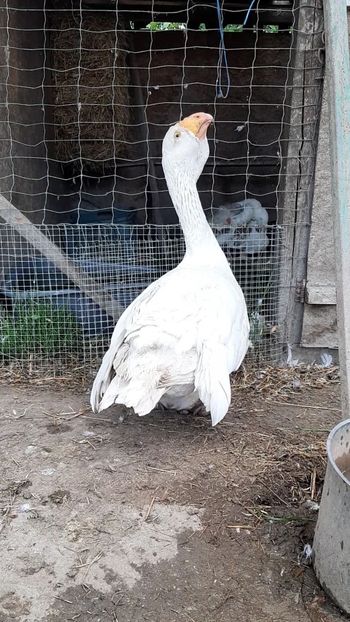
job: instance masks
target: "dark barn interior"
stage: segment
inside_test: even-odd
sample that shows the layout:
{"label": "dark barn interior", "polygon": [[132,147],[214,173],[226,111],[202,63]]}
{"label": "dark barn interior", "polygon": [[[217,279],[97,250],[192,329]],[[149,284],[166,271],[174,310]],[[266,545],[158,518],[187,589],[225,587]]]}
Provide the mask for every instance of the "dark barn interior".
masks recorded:
{"label": "dark barn interior", "polygon": [[[282,157],[288,137],[288,107],[291,91],[288,87],[292,53],[292,2],[259,1],[245,28],[239,28],[247,14],[248,2],[225,2],[222,13],[230,82],[227,97],[218,97],[217,82],[221,75],[225,92],[225,68],[218,70],[218,49],[220,37],[215,3],[154,2],[141,4],[130,2],[109,3],[103,2],[45,2],[31,3],[31,11],[22,11],[20,2],[15,3],[19,10],[9,11],[9,44],[16,47],[17,63],[10,66],[9,97],[16,104],[10,108],[15,171],[14,202],[36,222],[52,223],[73,222],[89,208],[116,210],[113,222],[166,224],[177,222],[165,185],[161,165],[161,142],[168,124],[200,108],[215,115],[215,126],[210,136],[211,156],[199,185],[204,208],[209,210],[225,203],[251,197],[259,199],[269,210],[269,223],[276,223],[276,210],[280,203]],[[185,30],[151,30],[146,26],[151,22],[189,23]],[[115,42],[118,53],[110,49]]]}

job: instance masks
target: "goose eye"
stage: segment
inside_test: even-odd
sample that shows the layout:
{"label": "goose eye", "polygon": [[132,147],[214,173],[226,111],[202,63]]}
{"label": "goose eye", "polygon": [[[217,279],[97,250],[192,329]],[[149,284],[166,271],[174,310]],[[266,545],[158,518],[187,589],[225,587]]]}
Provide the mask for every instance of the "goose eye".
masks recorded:
{"label": "goose eye", "polygon": [[180,131],[176,131],[174,135],[174,136],[176,139],[180,137],[181,136],[181,132]]}

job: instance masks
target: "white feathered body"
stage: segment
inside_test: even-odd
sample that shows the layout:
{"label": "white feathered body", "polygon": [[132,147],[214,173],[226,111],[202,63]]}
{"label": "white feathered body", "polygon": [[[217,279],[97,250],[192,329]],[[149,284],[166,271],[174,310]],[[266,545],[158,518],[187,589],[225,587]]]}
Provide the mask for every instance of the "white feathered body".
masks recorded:
{"label": "white feathered body", "polygon": [[140,415],[147,415],[159,402],[168,408],[183,410],[191,408],[200,399],[211,414],[213,425],[221,420],[228,410],[231,397],[229,374],[239,368],[248,348],[249,325],[243,293],[232,273],[224,255],[220,253],[218,262],[215,258],[198,261],[186,257],[176,268],[153,283],[138,297],[122,315],[115,328],[110,345],[94,383],[92,394],[92,405],[95,410],[102,410],[115,403],[121,403],[133,408]]}

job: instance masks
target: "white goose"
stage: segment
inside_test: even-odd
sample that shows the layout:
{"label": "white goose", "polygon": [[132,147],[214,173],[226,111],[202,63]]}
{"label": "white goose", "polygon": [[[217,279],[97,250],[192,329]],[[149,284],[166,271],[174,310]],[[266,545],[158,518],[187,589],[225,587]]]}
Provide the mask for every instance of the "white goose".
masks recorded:
{"label": "white goose", "polygon": [[163,140],[162,163],[169,191],[184,233],[186,253],[180,264],[147,287],[122,314],[114,330],[109,348],[104,357],[91,391],[91,406],[96,413],[114,404],[123,404],[142,416],[152,411],[158,404],[181,411],[190,410],[200,401],[211,414],[212,425],[216,425],[227,413],[231,398],[229,374],[239,368],[246,353],[249,341],[249,324],[244,296],[205,217],[197,191],[196,184],[209,155],[209,149],[206,132],[213,119],[206,113],[196,113],[169,128]]}

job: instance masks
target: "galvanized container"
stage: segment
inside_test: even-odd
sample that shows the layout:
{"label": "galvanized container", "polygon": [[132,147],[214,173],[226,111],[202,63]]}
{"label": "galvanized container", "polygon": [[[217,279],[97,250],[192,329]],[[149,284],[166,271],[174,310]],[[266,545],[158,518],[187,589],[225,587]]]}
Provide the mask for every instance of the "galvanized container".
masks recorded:
{"label": "galvanized container", "polygon": [[327,448],[328,462],[313,547],[314,551],[314,566],[317,578],[324,589],[341,609],[350,615],[350,419],[338,424],[331,432],[327,441]]}

